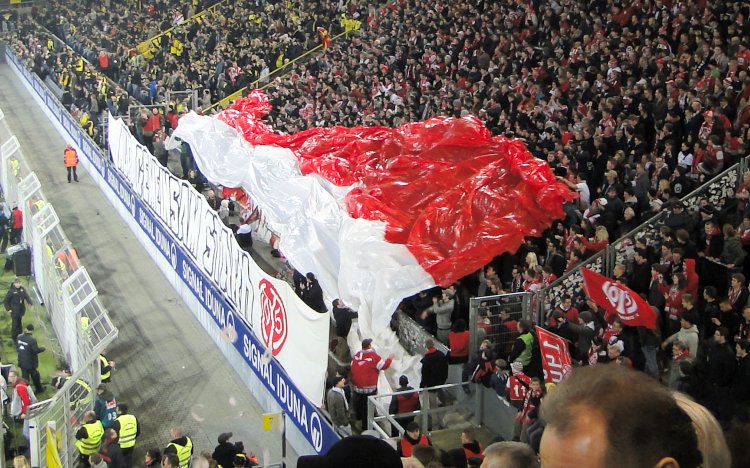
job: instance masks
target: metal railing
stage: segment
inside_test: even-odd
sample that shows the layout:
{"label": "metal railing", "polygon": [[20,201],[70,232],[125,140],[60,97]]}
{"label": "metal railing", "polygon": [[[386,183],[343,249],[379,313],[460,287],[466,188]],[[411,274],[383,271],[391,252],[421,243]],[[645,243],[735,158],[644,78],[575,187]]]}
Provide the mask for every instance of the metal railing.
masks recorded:
{"label": "metal railing", "polygon": [[[418,422],[424,434],[434,430],[447,428],[456,429],[467,427],[475,427],[483,423],[483,413],[482,409],[483,401],[482,394],[474,388],[476,384],[470,382],[456,383],[433,387],[403,391],[380,395],[373,395],[368,397],[367,416],[367,425],[366,429],[375,430],[384,438],[399,438],[404,434],[406,425],[413,420]],[[399,395],[418,393],[420,404],[420,410],[406,413],[391,414],[389,410],[391,399]]]}
{"label": "metal railing", "polygon": [[[612,243],[605,249],[575,267],[551,284],[538,292],[534,315],[537,323],[543,323],[546,317],[561,301],[563,295],[568,294],[572,296],[575,303],[577,297],[583,297],[581,268],[588,268],[606,276],[611,276],[615,265],[622,264],[627,268],[632,261],[636,239],[642,239],[649,245],[656,245],[659,234],[659,228],[669,215],[666,211],[661,211],[635,229],[627,233]],[[701,199],[707,198],[719,213],[731,209],[735,192],[742,179],[742,175],[747,169],[750,162],[750,157],[745,157],[681,199],[687,209],[696,212]]]}
{"label": "metal railing", "polygon": [[[117,337],[117,331],[98,297],[98,292],[60,225],[60,219],[45,195],[37,177],[28,167],[17,139],[9,130],[4,120],[4,114],[0,109],[0,180],[8,202],[21,208],[24,220],[23,239],[31,247],[33,274],[37,289],[44,303],[64,357],[74,374],[52,398],[31,406],[29,410],[32,466],[49,466],[48,457],[59,456],[62,467],[71,467],[77,463],[78,452],[75,448],[75,436],[84,412],[91,409],[93,404],[93,389],[99,384],[100,375],[98,355]],[[49,440],[50,434],[55,440]]]}
{"label": "metal railing", "polygon": [[508,325],[504,325],[502,315],[507,312],[506,320],[511,324],[522,319],[532,319],[533,303],[533,295],[525,292],[471,298],[469,309],[470,353],[476,352],[482,340],[488,339],[509,352],[517,335],[516,330],[509,330]]}

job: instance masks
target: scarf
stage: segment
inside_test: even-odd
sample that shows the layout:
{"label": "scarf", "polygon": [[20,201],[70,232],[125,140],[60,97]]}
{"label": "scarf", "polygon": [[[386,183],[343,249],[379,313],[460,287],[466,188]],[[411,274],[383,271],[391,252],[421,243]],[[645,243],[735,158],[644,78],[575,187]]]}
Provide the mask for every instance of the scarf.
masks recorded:
{"label": "scarf", "polygon": [[342,388],[334,387],[333,386],[332,391],[341,395],[345,403],[345,407],[348,412],[349,409],[349,405],[344,391]]}

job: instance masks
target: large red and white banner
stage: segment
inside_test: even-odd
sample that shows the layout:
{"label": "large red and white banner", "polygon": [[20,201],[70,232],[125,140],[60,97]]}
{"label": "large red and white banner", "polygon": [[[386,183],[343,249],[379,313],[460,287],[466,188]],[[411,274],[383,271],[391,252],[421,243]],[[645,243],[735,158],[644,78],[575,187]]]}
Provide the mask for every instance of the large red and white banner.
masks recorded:
{"label": "large red and white banner", "polygon": [[597,306],[601,307],[609,314],[617,314],[621,320],[623,324],[630,326],[642,326],[652,329],[656,328],[657,317],[656,313],[647,301],[626,286],[584,267],[582,273],[584,280],[584,289],[586,293]]}
{"label": "large red and white banner", "polygon": [[549,331],[537,326],[536,331],[539,342],[545,379],[545,383],[558,383],[565,378],[572,370],[572,362],[570,354],[568,341],[561,337]]}

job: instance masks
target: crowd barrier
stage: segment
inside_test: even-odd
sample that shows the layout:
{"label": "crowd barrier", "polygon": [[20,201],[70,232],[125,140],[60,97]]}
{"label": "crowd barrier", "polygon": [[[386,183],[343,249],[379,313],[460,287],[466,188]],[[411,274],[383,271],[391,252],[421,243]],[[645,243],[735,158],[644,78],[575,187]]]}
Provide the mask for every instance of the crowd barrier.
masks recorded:
{"label": "crowd barrier", "polygon": [[31,246],[33,274],[38,296],[42,298],[64,357],[73,372],[72,376],[52,398],[32,405],[27,413],[31,462],[32,466],[49,466],[72,467],[77,463],[78,452],[75,447],[75,435],[84,412],[93,408],[94,391],[100,380],[99,354],[117,337],[117,330],[113,325],[84,266],[80,263],[76,251],[61,228],[59,218],[44,193],[37,177],[28,167],[17,139],[9,130],[0,109],[0,178],[6,201],[10,206],[18,206],[23,213],[24,227],[22,234],[23,241]]}
{"label": "crowd barrier", "polygon": [[[574,296],[582,294],[583,279],[581,269],[587,268],[609,277],[617,264],[626,264],[633,258],[636,239],[643,238],[648,245],[655,245],[659,230],[668,214],[666,211],[661,211],[635,229],[611,243],[607,248],[573,268],[547,287],[542,289],[538,294],[539,299],[533,313],[538,323],[543,323],[544,317],[560,303],[564,294]],[[699,208],[699,201],[704,198],[708,199],[723,220],[733,208],[735,192],[742,180],[742,174],[747,171],[750,163],[750,157],[745,157],[712,179],[685,196],[681,200],[691,214],[695,214]]]}
{"label": "crowd barrier", "polygon": [[[194,260],[190,249],[183,240],[178,239],[167,225],[136,192],[125,177],[80,128],[54,96],[11,50],[6,49],[7,62],[58,131],[78,151],[81,163],[132,231],[234,369],[266,412],[285,411],[293,424],[287,427],[287,439],[299,455],[323,453],[339,439],[332,427],[315,406],[301,392],[275,358],[266,359],[264,341],[260,341],[248,324],[244,321],[227,296]],[[268,292],[254,285],[252,293],[265,301],[265,308],[273,315],[267,319],[271,325],[275,324],[279,307],[283,310],[283,296],[268,297]]]}

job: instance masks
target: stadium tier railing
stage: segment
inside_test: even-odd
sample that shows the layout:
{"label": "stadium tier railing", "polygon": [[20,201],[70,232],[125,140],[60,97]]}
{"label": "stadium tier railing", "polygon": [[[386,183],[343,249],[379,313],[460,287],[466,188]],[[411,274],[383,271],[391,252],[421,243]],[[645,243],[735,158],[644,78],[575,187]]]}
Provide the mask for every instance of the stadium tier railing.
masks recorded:
{"label": "stadium tier railing", "polygon": [[66,361],[73,374],[52,398],[32,405],[27,414],[32,466],[51,466],[72,467],[77,464],[78,453],[75,447],[75,436],[84,412],[93,408],[94,391],[100,380],[99,356],[116,337],[118,332],[98,297],[98,293],[85,268],[78,258],[76,250],[62,230],[59,217],[45,195],[37,176],[30,169],[24,158],[18,139],[10,132],[0,109],[0,179],[7,203],[20,207],[24,218],[23,240],[31,247],[32,269],[37,292],[43,301]]}

